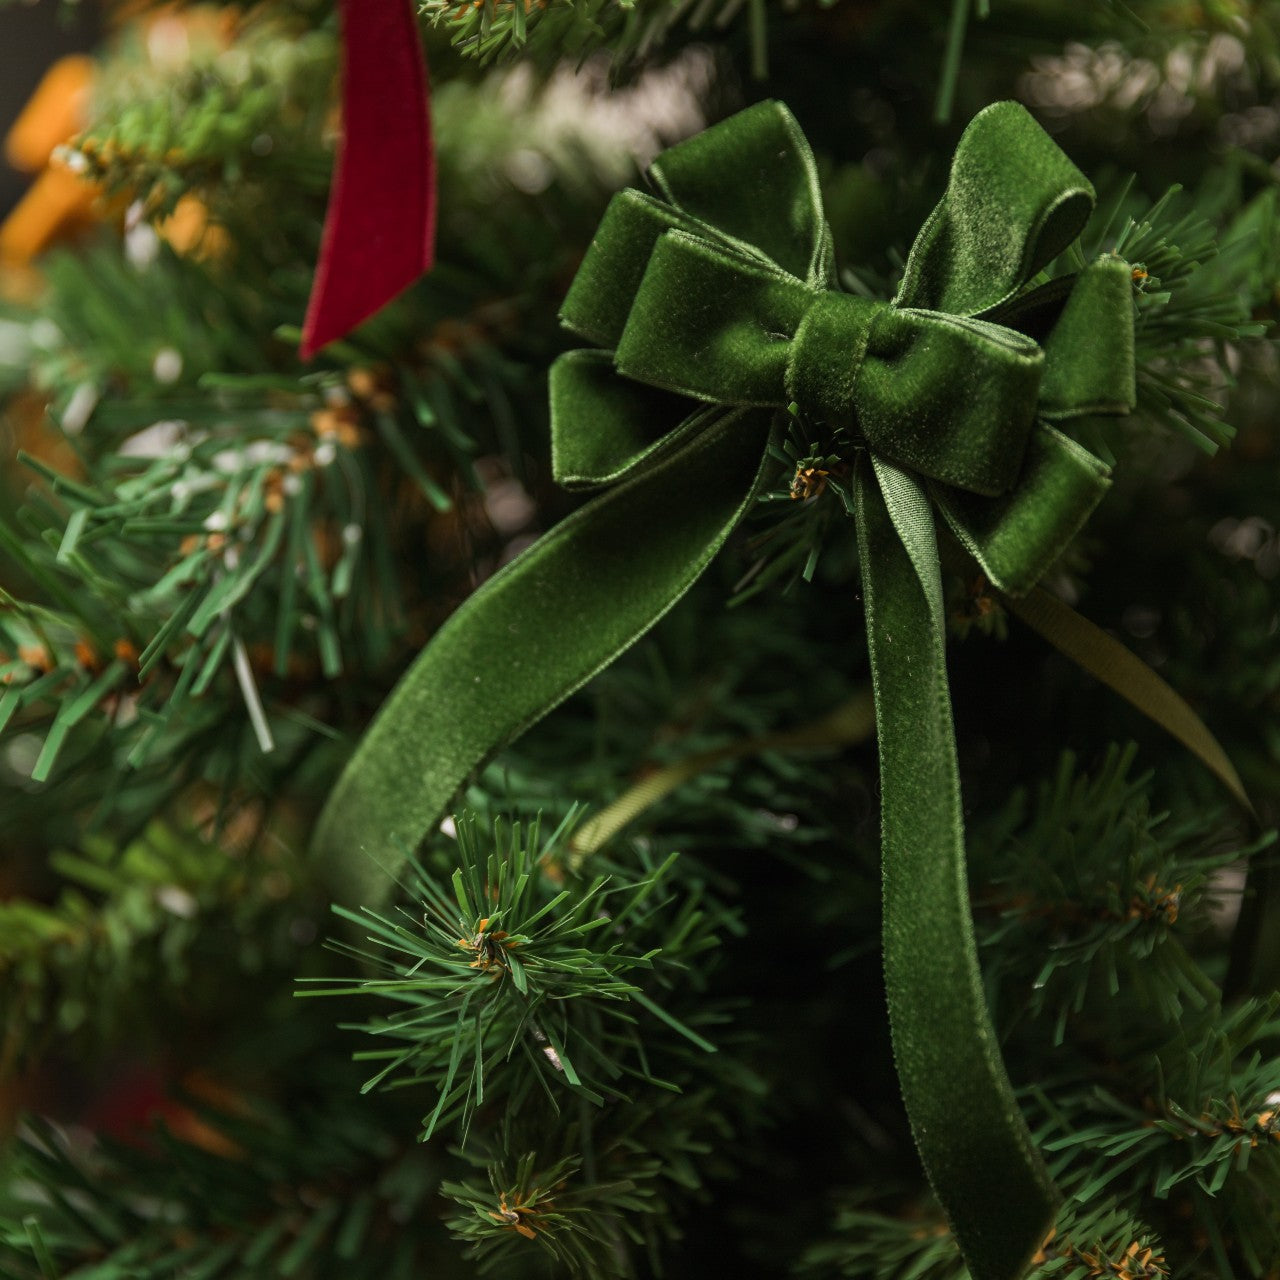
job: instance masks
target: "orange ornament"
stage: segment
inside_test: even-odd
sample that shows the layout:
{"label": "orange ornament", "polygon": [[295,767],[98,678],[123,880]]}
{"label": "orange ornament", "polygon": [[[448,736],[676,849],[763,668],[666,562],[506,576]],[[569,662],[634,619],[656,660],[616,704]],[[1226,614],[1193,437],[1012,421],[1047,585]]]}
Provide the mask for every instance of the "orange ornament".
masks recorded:
{"label": "orange ornament", "polygon": [[5,138],[5,155],[15,168],[38,175],[31,187],[0,226],[0,264],[12,267],[25,265],[59,239],[91,223],[93,206],[101,191],[55,158],[58,148],[86,126],[94,71],[92,60],[79,54],[61,59],[51,66]]}

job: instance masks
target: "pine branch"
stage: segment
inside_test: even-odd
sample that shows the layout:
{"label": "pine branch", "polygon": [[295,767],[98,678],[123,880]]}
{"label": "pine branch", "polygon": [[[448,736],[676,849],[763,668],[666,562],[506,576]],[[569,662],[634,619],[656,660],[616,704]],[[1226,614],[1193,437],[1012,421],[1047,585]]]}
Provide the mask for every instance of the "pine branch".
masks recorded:
{"label": "pine branch", "polygon": [[521,1260],[523,1242],[532,1242],[572,1276],[611,1276],[628,1274],[629,1269],[619,1267],[619,1215],[645,1209],[631,1182],[583,1183],[577,1159],[567,1158],[539,1171],[536,1153],[526,1153],[511,1166],[500,1162],[488,1168],[489,1187],[474,1181],[443,1184],[442,1191],[459,1206],[448,1222],[454,1236],[468,1243],[468,1257],[477,1258],[481,1275]]}
{"label": "pine branch", "polygon": [[[830,1239],[810,1248],[803,1257],[801,1275],[816,1277],[839,1275],[855,1280],[971,1280],[936,1202],[912,1203],[897,1215],[862,1204],[855,1200],[836,1209]],[[1155,1233],[1114,1202],[1105,1200],[1094,1206],[1071,1205],[1063,1212],[1056,1228],[1034,1259],[1027,1280],[1117,1280],[1165,1280],[1172,1275]]]}
{"label": "pine branch", "polygon": [[332,681],[342,670],[341,639],[375,656],[384,645],[386,621],[399,607],[382,593],[389,579],[390,535],[373,495],[377,485],[354,411],[313,398],[291,410],[239,413],[221,397],[189,405],[186,418],[158,423],[123,441],[119,452],[92,466],[84,484],[46,471],[50,491],[36,490],[18,517],[24,528],[0,533],[15,569],[43,589],[53,611],[10,600],[9,616],[0,620],[9,667],[0,725],[14,716],[23,732],[47,726],[31,777],[41,783],[52,775],[59,751],[74,732],[108,736],[130,768],[144,768],[174,753],[175,743],[190,738],[198,719],[186,715],[189,701],[214,691],[225,708],[232,689],[263,752],[276,743],[262,690],[308,671]]}
{"label": "pine branch", "polygon": [[[1250,322],[1250,293],[1234,288],[1213,288],[1212,260],[1219,254],[1220,232],[1193,208],[1177,217],[1172,211],[1178,188],[1173,188],[1140,219],[1129,218],[1116,240],[1113,252],[1133,264],[1136,297],[1135,354],[1137,365],[1139,410],[1163,425],[1183,432],[1208,453],[1229,441],[1235,432],[1224,420],[1221,391],[1230,385],[1227,348],[1264,334],[1264,326]],[[1229,241],[1238,237],[1229,228],[1225,238]]]}
{"label": "pine branch", "polygon": [[785,595],[801,582],[811,583],[825,554],[832,550],[827,563],[835,562],[835,574],[848,575],[856,554],[853,532],[852,443],[843,432],[808,420],[792,404],[785,418],[786,432],[780,444],[768,446],[777,465],[778,482],[761,495],[757,518],[766,528],[748,541],[748,553],[753,562],[737,585],[733,602],[737,606],[779,583]]}
{"label": "pine branch", "polygon": [[1057,1176],[1077,1199],[1088,1201],[1103,1193],[1122,1197],[1126,1203],[1172,1204],[1175,1210],[1166,1239],[1171,1251],[1187,1259],[1203,1255],[1210,1275],[1264,1275],[1280,1261],[1280,1227],[1270,1209],[1280,1191],[1280,1126],[1275,1122],[1280,1094],[1280,997],[1268,1001],[1247,1001],[1224,1015],[1215,1010],[1187,1019],[1174,1035],[1156,1047],[1145,1071],[1105,1072],[1093,1087],[1072,1087],[1061,1081],[1034,1093],[1047,1118],[1036,1134],[1048,1152],[1058,1154]]}
{"label": "pine branch", "polygon": [[464,1154],[478,1172],[442,1186],[441,1192],[458,1206],[448,1217],[455,1238],[469,1244],[468,1256],[479,1258],[481,1270],[526,1265],[545,1251],[572,1273],[623,1278],[646,1273],[640,1258],[647,1258],[649,1274],[663,1269],[663,1251],[680,1238],[694,1208],[710,1200],[711,1183],[740,1175],[748,1134],[754,1134],[765,1085],[746,1065],[732,1066],[716,1058],[717,1079],[707,1084],[705,1069],[694,1065],[680,1077],[687,1087],[680,1091],[649,1090],[622,1104],[599,1109],[580,1104],[576,1118],[550,1118],[532,1106],[506,1116],[498,1127],[480,1135]]}
{"label": "pine branch", "polygon": [[437,1161],[420,1148],[396,1148],[374,1117],[324,1114],[304,1105],[289,1113],[242,1099],[240,1116],[208,1114],[200,1145],[180,1141],[160,1129],[141,1147],[102,1142],[86,1147],[82,1135],[65,1134],[46,1122],[32,1121],[20,1142],[0,1196],[0,1269],[16,1280],[46,1280],[55,1275],[128,1276],[136,1280],[164,1280],[181,1273],[217,1280],[289,1275],[304,1280],[411,1280],[448,1245],[427,1206],[440,1178]]}
{"label": "pine branch", "polygon": [[[329,31],[308,31],[285,19],[274,5],[270,13],[237,18],[227,9],[216,19],[196,13],[184,26],[184,52],[176,57],[137,25],[131,26],[94,86],[93,125],[61,151],[62,163],[100,185],[107,195],[137,203],[135,218],[166,219],[186,200],[188,220],[199,212],[220,223],[237,208],[271,202],[297,205],[299,195],[322,200],[328,187],[329,167],[324,135],[329,95],[316,89],[332,81],[336,70],[335,47]],[[185,225],[172,230],[187,236]]]}
{"label": "pine branch", "polygon": [[[54,854],[50,867],[63,881],[57,900],[48,905],[15,896],[0,904],[0,998],[6,1010],[4,1041],[0,1051],[0,1077],[7,1077],[56,1048],[89,1054],[152,1038],[158,1026],[201,994],[208,1017],[217,1003],[212,991],[272,971],[282,978],[295,959],[289,937],[318,906],[300,891],[306,880],[301,868],[278,858],[232,857],[227,851],[156,825],[143,838],[118,851],[102,840],[89,842],[82,852]],[[216,984],[208,981],[212,947],[221,971]]]}
{"label": "pine branch", "polygon": [[[676,1089],[675,1083],[657,1074],[664,1056],[684,1057],[684,1045],[706,1054],[715,1048],[695,1027],[714,1018],[714,1010],[699,1009],[690,1025],[665,1007],[676,972],[693,975],[732,919],[696,891],[673,909],[672,857],[629,880],[577,879],[564,867],[567,822],[544,839],[535,822],[529,829],[497,823],[489,836],[465,816],[456,823],[458,862],[450,877],[419,870],[411,889],[425,910],[420,924],[336,909],[339,915],[369,932],[372,949],[339,943],[339,950],[366,961],[388,976],[337,986],[320,979],[299,995],[374,995],[404,1009],[354,1028],[403,1047],[361,1051],[359,1060],[383,1064],[366,1085],[424,1086],[436,1101],[424,1124],[424,1141],[442,1124],[458,1124],[464,1142],[478,1108],[496,1099],[508,1115],[517,1112],[540,1087],[552,1109],[559,1111],[565,1091],[598,1106],[626,1098],[633,1083]],[[670,1039],[661,1053],[649,1042],[663,1033]]]}
{"label": "pine branch", "polygon": [[[759,78],[767,74],[769,17],[764,0],[613,0],[484,0],[478,5],[457,0],[421,0],[420,11],[434,29],[445,31],[454,47],[483,63],[519,56],[550,63],[563,60],[580,62],[598,49],[607,49],[621,68],[658,53],[676,33],[724,32],[741,23],[746,23],[752,73]],[[794,12],[804,7],[802,0],[789,0],[783,11]],[[817,0],[818,7],[829,8],[838,0]]]}
{"label": "pine branch", "polygon": [[[452,84],[437,95],[442,177],[455,201],[443,215],[442,265],[424,287],[325,355],[320,371],[303,370],[281,338],[304,304],[323,190],[293,196],[288,165],[276,171],[276,149],[259,157],[262,182],[291,192],[272,201],[289,212],[261,236],[263,184],[225,185],[218,228],[236,234],[234,254],[180,254],[141,217],[123,244],[50,261],[48,297],[15,328],[14,369],[29,364],[80,463],[78,479],[36,463],[42,481],[3,538],[11,596],[0,627],[6,689],[0,692],[0,732],[36,738],[35,779],[57,776],[65,806],[73,795],[137,812],[135,831],[193,775],[273,786],[325,743],[325,724],[377,699],[414,642],[437,622],[494,532],[466,488],[480,489],[482,471],[523,473],[543,416],[515,412],[536,393],[534,374],[560,342],[547,294],[572,250],[558,239],[566,227],[587,226],[605,191],[599,174],[627,161],[600,139],[579,147],[571,129],[545,139],[545,188],[533,195],[495,177],[527,135],[489,87]],[[278,28],[264,23],[244,50],[231,49],[259,79],[293,54]],[[189,99],[195,122],[176,116],[175,129],[194,129],[202,118],[199,96],[180,73],[176,85],[161,76],[138,110]],[[503,538],[517,534],[535,515],[529,497],[508,479]],[[442,524],[435,558],[420,572],[399,573],[433,518]],[[257,107],[224,138],[228,165],[254,132]],[[136,130],[134,157],[167,156],[145,148],[146,124],[123,114],[102,128]],[[179,167],[167,171],[182,199],[195,194],[195,174]],[[555,215],[540,235],[526,234],[533,205]],[[120,181],[141,181],[142,171],[124,166]]]}
{"label": "pine branch", "polygon": [[1190,1010],[1218,1006],[1219,991],[1191,955],[1197,944],[1212,928],[1224,868],[1260,853],[1274,841],[1270,836],[1242,849],[1221,841],[1221,814],[1192,810],[1173,816],[1151,811],[1148,776],[1131,776],[1136,750],[1111,749],[1095,774],[1078,775],[1074,758],[1064,754],[1053,782],[1041,783],[1032,802],[1024,791],[1015,794],[999,818],[979,827],[972,842],[974,873],[991,887],[978,898],[980,935],[993,1002],[1051,1022],[1054,1044],[1063,1044],[1069,1027],[1104,1014],[1123,987],[1136,989],[1146,1026],[1173,1026]]}

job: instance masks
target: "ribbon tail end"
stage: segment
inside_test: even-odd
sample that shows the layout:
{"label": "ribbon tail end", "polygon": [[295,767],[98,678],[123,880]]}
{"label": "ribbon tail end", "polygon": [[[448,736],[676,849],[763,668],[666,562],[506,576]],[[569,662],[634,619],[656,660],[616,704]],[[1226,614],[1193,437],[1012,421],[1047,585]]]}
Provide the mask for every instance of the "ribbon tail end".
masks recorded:
{"label": "ribbon tail end", "polygon": [[436,170],[428,72],[412,7],[404,0],[342,0],[344,133],[339,145],[319,256],[299,349],[302,360],[310,359],[320,348],[350,332],[417,281],[433,265],[436,224]]}

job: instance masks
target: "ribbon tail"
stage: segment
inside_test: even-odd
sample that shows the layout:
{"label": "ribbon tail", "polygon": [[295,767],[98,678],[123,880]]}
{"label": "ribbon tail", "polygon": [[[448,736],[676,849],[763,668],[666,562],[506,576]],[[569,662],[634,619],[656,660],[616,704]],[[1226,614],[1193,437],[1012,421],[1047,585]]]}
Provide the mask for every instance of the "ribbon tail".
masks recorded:
{"label": "ribbon tail", "polygon": [[567,518],[481,587],[452,615],[408,670],[366,733],[320,815],[313,851],[337,901],[350,906],[378,906],[392,895],[395,877],[423,840],[433,833],[467,775],[610,663],[658,621],[700,576],[751,505],[765,471],[771,414],[743,411],[726,413],[653,468],[609,490]]}
{"label": "ribbon tail", "polygon": [[1256,824],[1257,816],[1236,768],[1211,732],[1185,700],[1140,658],[1100,628],[1042,589],[1036,589],[1023,599],[1001,596],[1004,606],[1084,670],[1117,693],[1192,752],[1220,782]]}
{"label": "ribbon tail", "polygon": [[328,343],[346,335],[430,269],[434,258],[436,199],[435,167],[426,65],[410,0],[342,0],[343,54],[343,126],[320,252],[299,350],[304,360]]}
{"label": "ribbon tail", "polygon": [[982,988],[966,877],[961,798],[946,666],[942,590],[935,531],[927,494],[915,479],[877,456],[871,466],[864,457],[856,474],[855,499],[881,768],[885,978],[895,1056],[908,1115],[926,1172],[951,1224],[974,1280],[1012,1280],[1023,1275],[1053,1225],[1058,1197],[1017,1106],[998,1048]]}

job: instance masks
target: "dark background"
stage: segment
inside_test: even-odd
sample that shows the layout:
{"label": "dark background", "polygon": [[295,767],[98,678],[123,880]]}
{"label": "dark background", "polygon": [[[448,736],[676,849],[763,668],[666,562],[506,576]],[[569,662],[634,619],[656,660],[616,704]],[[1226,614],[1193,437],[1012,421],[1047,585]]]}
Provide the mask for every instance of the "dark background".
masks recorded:
{"label": "dark background", "polygon": [[[72,11],[60,0],[0,0],[0,138],[6,133],[48,66],[60,56],[68,52],[89,50],[94,46],[94,14]],[[0,155],[0,217],[8,212],[27,185],[29,177],[13,171]]]}

